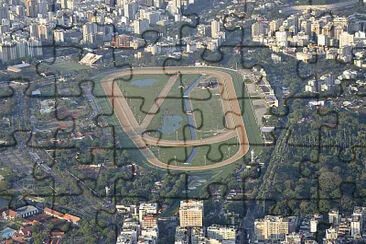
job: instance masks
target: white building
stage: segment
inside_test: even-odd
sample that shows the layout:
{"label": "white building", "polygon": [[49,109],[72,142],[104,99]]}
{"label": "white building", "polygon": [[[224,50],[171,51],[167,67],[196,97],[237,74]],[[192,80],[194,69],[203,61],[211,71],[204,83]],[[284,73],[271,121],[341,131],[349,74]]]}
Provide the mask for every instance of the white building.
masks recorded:
{"label": "white building", "polygon": [[236,236],[236,231],[234,227],[228,227],[224,226],[212,225],[207,228],[207,237],[210,239],[215,239],[220,241],[225,240],[235,240]]}
{"label": "white building", "polygon": [[340,48],[343,48],[345,46],[354,46],[354,35],[350,34],[346,32],[343,32],[340,36]]}
{"label": "white building", "polygon": [[155,215],[156,213],[157,215],[158,208],[157,203],[141,203],[139,207],[139,222],[141,223],[143,221],[143,217],[149,214]]}
{"label": "white building", "polygon": [[220,22],[216,20],[212,20],[211,23],[211,37],[214,38],[218,38],[218,37],[220,30]]}

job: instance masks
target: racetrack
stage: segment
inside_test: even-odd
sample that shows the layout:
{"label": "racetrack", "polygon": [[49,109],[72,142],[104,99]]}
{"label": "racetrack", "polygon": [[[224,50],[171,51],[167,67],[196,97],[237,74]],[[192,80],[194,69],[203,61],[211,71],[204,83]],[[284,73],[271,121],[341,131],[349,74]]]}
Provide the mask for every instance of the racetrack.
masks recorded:
{"label": "racetrack", "polygon": [[[167,84],[162,90],[149,111],[140,125],[137,122],[132,111],[129,106],[126,99],[115,81],[116,79],[131,74],[127,71],[124,71],[111,74],[102,79],[101,84],[113,107],[115,114],[119,121],[123,129],[130,138],[150,163],[154,166],[171,170],[190,171],[199,171],[218,168],[230,164],[239,160],[248,152],[249,144],[240,108],[235,91],[233,82],[231,77],[227,72],[210,69],[197,69],[194,67],[179,67],[168,70],[173,73],[178,71],[182,74],[200,74],[204,73],[215,76],[219,82],[222,106],[223,111],[225,115],[226,127],[228,128],[225,132],[218,135],[203,139],[181,141],[173,140],[162,140],[149,136],[144,132],[161,105],[177,79],[176,75],[171,76]],[[200,166],[181,166],[162,163],[147,146],[185,147],[214,144],[222,142],[234,137],[238,138],[239,150],[231,157],[218,163]],[[150,68],[133,70],[133,74],[165,74],[161,67],[159,68]]]}

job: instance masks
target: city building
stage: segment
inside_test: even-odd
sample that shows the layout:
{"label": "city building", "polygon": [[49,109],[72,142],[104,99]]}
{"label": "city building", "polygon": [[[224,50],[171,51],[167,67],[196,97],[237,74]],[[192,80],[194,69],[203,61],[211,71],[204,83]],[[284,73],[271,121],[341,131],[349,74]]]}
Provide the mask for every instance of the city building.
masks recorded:
{"label": "city building", "polygon": [[158,207],[157,203],[141,203],[139,207],[139,222],[141,223],[143,222],[143,218],[147,215],[152,215],[152,216],[157,214],[158,208]]}
{"label": "city building", "polygon": [[339,212],[338,210],[331,210],[330,212],[329,210],[328,217],[329,223],[333,225],[334,226],[335,226],[339,225],[340,221],[340,217]]}
{"label": "city building", "polygon": [[286,235],[290,233],[295,232],[295,230],[297,226],[297,217],[283,217],[268,215],[261,219],[256,219],[254,223],[254,229],[255,235],[257,240],[266,240],[270,239],[275,240],[281,239],[284,240]]}
{"label": "city building", "polygon": [[15,210],[16,214],[17,212],[16,216],[19,217],[24,218],[32,216],[38,214],[40,211],[35,207],[31,205],[26,205],[28,206],[21,207]]}
{"label": "city building", "polygon": [[211,37],[214,38],[218,38],[220,30],[220,22],[216,20],[212,20],[211,23]]}
{"label": "city building", "polygon": [[203,209],[203,201],[187,200],[189,201],[181,201],[179,211],[180,227],[202,227]]}
{"label": "city building", "polygon": [[213,225],[208,227],[207,228],[207,238],[209,239],[213,239],[221,241],[224,240],[234,240],[235,242],[236,234],[236,230],[233,226],[231,227],[221,226],[217,225]]}

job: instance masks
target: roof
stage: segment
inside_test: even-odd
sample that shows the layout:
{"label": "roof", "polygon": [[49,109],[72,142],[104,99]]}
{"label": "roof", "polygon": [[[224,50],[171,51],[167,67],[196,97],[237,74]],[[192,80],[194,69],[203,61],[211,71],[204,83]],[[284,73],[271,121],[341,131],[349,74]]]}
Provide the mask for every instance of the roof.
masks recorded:
{"label": "roof", "polygon": [[4,213],[8,216],[12,217],[16,217],[17,212],[13,210],[9,209],[2,212]]}
{"label": "roof", "polygon": [[19,207],[21,208],[16,209],[16,212],[19,214],[21,214],[29,212],[37,211],[39,210],[35,207],[31,205],[26,205],[28,206]]}
{"label": "roof", "polygon": [[65,214],[64,217],[64,219],[70,221],[74,223],[77,223],[80,219],[79,217],[68,214]]}
{"label": "roof", "polygon": [[65,215],[61,213],[52,209],[46,207],[45,209],[44,207],[44,212],[47,214],[56,216],[60,217],[60,218],[64,216]]}

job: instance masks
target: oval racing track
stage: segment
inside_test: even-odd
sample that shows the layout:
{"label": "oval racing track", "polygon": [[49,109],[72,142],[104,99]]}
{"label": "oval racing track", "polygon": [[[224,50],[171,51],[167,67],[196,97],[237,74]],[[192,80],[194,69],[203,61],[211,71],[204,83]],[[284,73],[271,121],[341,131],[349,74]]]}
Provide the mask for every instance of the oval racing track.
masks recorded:
{"label": "oval racing track", "polygon": [[[167,84],[162,90],[143,122],[139,125],[135,118],[133,113],[128,104],[126,99],[115,81],[116,79],[130,74],[129,70],[118,72],[108,75],[101,80],[101,84],[112,105],[115,114],[125,132],[145,157],[149,163],[157,167],[171,170],[190,171],[199,171],[213,169],[225,166],[235,162],[242,158],[249,151],[249,144],[240,108],[231,76],[224,71],[193,67],[178,67],[166,69],[171,72],[179,72],[182,74],[200,74],[204,73],[216,76],[221,87],[222,87],[221,96],[222,107],[227,125],[228,131],[218,135],[203,139],[181,141],[171,140],[163,140],[149,136],[143,133],[151,120],[158,110],[168,93],[175,83],[177,76],[175,75],[171,76]],[[171,147],[207,145],[224,141],[234,137],[238,138],[239,150],[231,157],[218,163],[208,165],[196,166],[181,166],[163,163],[152,152],[147,145],[156,146],[167,146]],[[154,68],[134,69],[132,74],[165,74],[161,67]]]}

